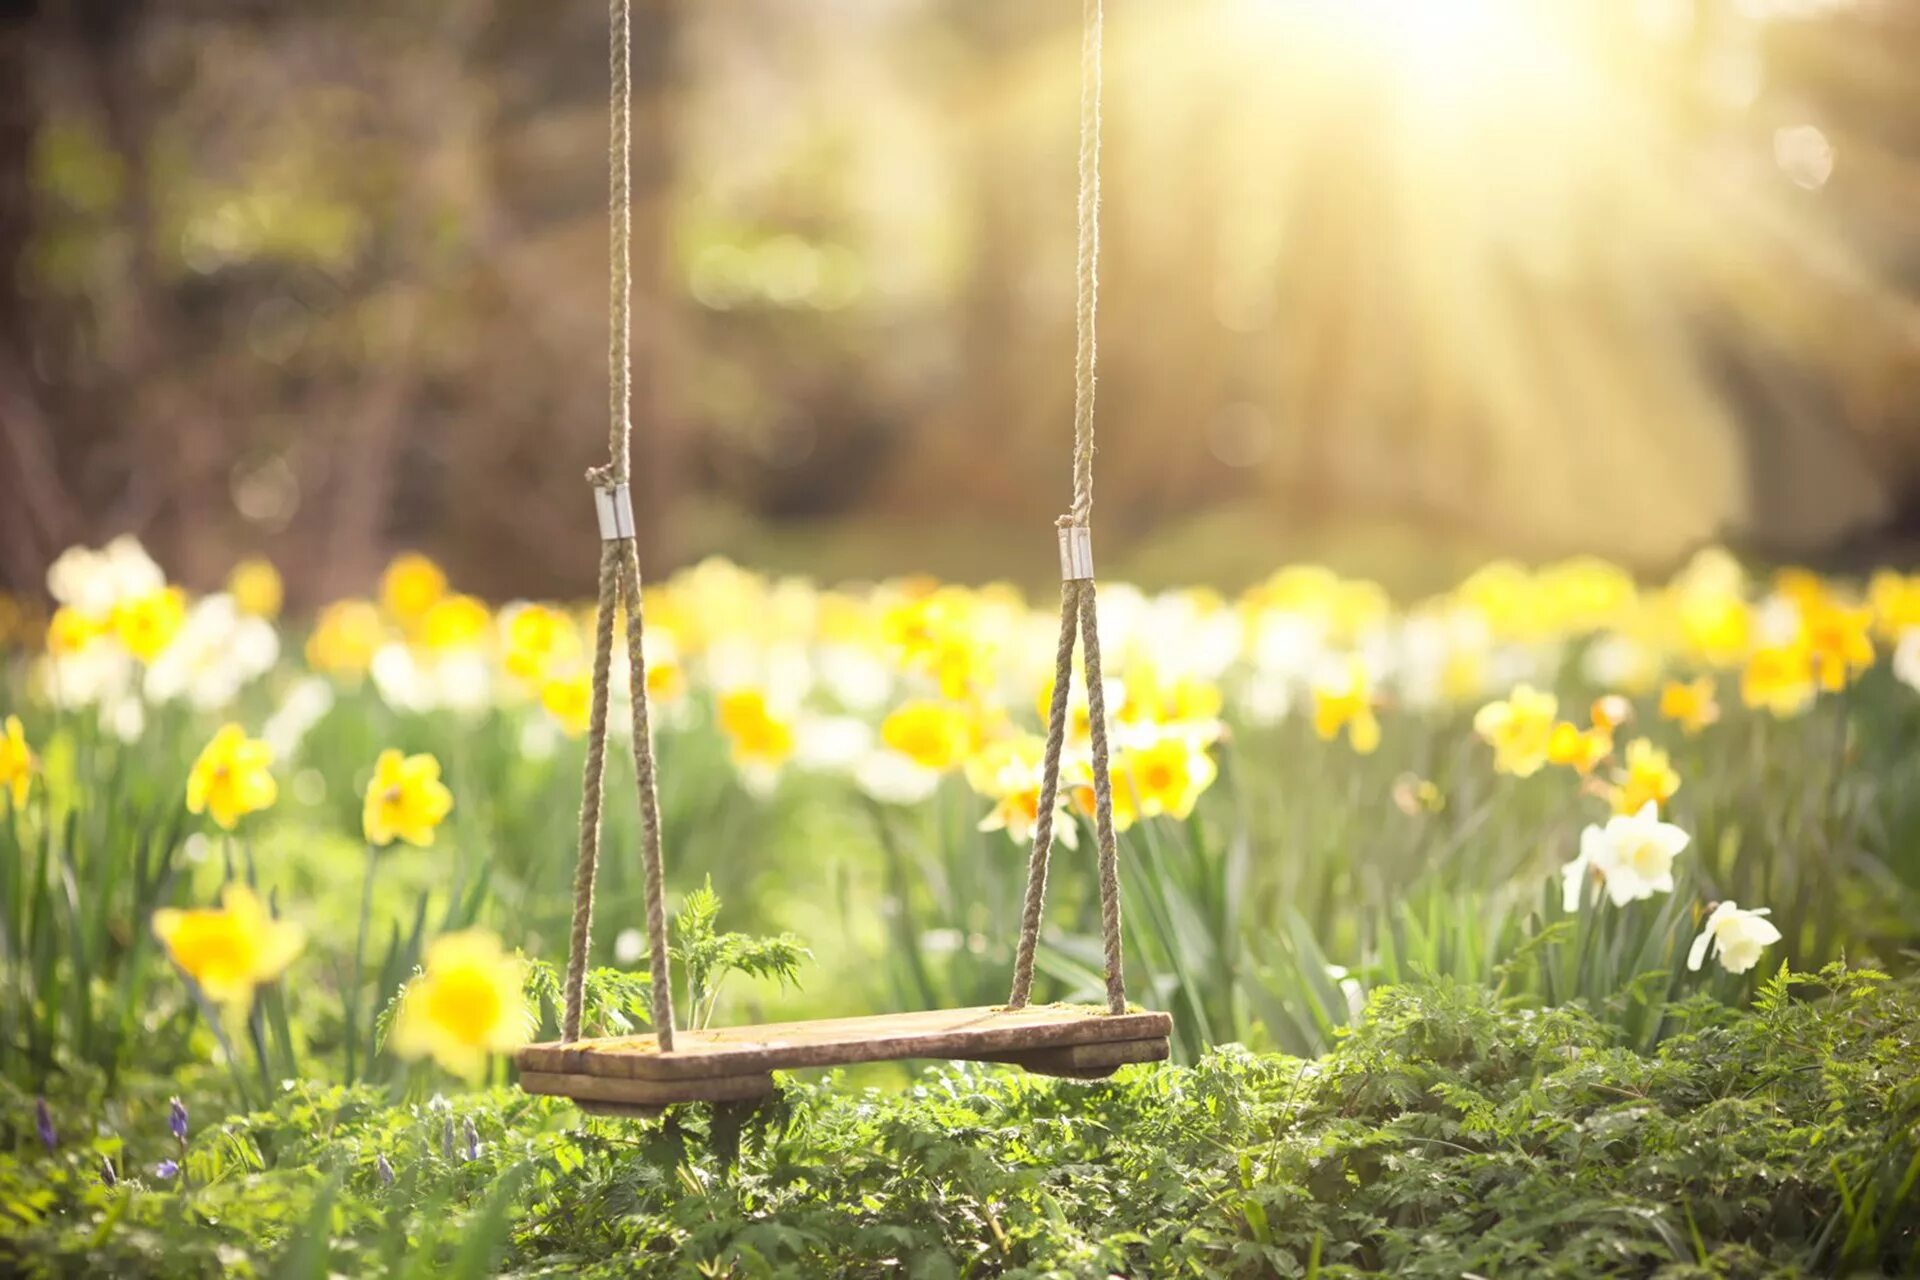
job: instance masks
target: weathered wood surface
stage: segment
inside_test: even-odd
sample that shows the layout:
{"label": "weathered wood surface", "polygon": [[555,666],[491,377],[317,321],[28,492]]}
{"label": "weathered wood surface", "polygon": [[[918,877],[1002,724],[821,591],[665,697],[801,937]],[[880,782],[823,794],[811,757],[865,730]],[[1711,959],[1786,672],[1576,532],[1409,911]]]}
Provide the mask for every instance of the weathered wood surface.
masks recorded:
{"label": "weathered wood surface", "polygon": [[[1040,1071],[1081,1076],[1090,1071],[1104,1073],[1125,1062],[1164,1059],[1172,1018],[1161,1012],[1108,1013],[1096,1007],[1055,1004],[1014,1010],[994,1006],[678,1032],[673,1053],[662,1055],[652,1034],[528,1046],[515,1059],[523,1075],[686,1083],[725,1077],[763,1076],[770,1071],[919,1058],[1016,1062]],[[1129,1046],[1102,1056],[1091,1052],[1094,1046]],[[607,1098],[606,1102],[644,1102],[641,1098]],[[684,1091],[676,1091],[676,1100],[695,1100]],[[1080,1054],[1048,1057],[1067,1049]]]}
{"label": "weathered wood surface", "polygon": [[711,1077],[704,1079],[663,1082],[619,1077],[522,1071],[519,1077],[519,1084],[526,1092],[572,1098],[576,1101],[639,1107],[657,1107],[674,1103],[739,1101],[759,1097],[774,1091],[772,1075],[764,1072]]}

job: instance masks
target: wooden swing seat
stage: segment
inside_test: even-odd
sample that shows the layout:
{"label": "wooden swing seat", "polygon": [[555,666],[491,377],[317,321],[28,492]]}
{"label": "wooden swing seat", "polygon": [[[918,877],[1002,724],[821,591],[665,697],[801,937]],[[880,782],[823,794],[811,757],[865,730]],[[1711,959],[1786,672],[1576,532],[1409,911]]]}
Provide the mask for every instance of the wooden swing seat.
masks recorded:
{"label": "wooden swing seat", "polygon": [[772,1071],[923,1058],[1008,1063],[1038,1074],[1084,1080],[1105,1078],[1125,1064],[1166,1060],[1171,1019],[1165,1012],[1110,1013],[1098,1007],[1055,1004],[1016,1009],[994,1006],[675,1032],[675,1051],[661,1054],[653,1034],[535,1044],[516,1055],[520,1086],[529,1092],[570,1098],[591,1114],[651,1116],[672,1103],[747,1101],[773,1092]]}

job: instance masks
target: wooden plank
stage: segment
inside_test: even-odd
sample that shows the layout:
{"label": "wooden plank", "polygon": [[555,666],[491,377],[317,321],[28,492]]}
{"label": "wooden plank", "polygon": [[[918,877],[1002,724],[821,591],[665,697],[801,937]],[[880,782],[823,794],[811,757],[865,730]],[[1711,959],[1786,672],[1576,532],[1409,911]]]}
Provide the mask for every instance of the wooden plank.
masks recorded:
{"label": "wooden plank", "polygon": [[1097,1007],[1056,1004],[1013,1010],[995,1006],[678,1032],[672,1054],[661,1054],[652,1034],[529,1046],[515,1058],[522,1072],[660,1081],[690,1080],[910,1058],[998,1060],[1009,1054],[1081,1045],[1164,1040],[1171,1030],[1171,1016],[1157,1011],[1112,1015]]}
{"label": "wooden plank", "polygon": [[581,1103],[608,1104],[626,1107],[653,1108],[675,1103],[741,1101],[772,1094],[775,1085],[770,1074],[760,1073],[667,1082],[598,1076],[521,1071],[519,1078],[520,1087],[530,1093],[567,1097]]}
{"label": "wooden plank", "polygon": [[582,1101],[576,1103],[583,1112],[597,1117],[648,1120],[659,1118],[666,1110],[665,1106],[648,1106]]}
{"label": "wooden plank", "polygon": [[989,1059],[1019,1065],[1030,1072],[1076,1079],[1098,1079],[1110,1075],[1121,1066],[1138,1063],[1164,1061],[1169,1057],[1169,1044],[1166,1039],[1154,1038],[1101,1044],[1072,1045],[1040,1050],[1031,1050]]}

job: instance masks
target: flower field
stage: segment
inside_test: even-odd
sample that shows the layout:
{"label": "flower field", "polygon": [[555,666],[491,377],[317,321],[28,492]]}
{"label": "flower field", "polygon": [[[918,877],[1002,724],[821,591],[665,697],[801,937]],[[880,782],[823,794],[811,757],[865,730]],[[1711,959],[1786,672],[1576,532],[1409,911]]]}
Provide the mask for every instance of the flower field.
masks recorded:
{"label": "flower field", "polygon": [[[1174,1065],[1126,1068],[1111,1084],[1055,1085],[994,1068],[868,1068],[802,1081],[758,1111],[689,1109],[656,1123],[600,1121],[511,1089],[510,1050],[556,1034],[590,693],[592,618],[571,604],[479,601],[421,556],[401,556],[365,596],[286,618],[272,565],[240,564],[222,592],[192,597],[126,540],[66,554],[48,576],[52,606],[0,601],[0,944],[4,949],[0,1270],[47,1274],[575,1273],[617,1257],[667,1273],[1159,1274],[1462,1270],[1718,1274],[1920,1266],[1920,1020],[1908,982],[1920,919],[1920,577],[1760,571],[1708,550],[1660,585],[1598,560],[1488,565],[1441,596],[1412,602],[1318,567],[1285,567],[1240,594],[1101,587],[1100,603],[1130,994],[1174,1017]],[[645,625],[681,1020],[712,1025],[1004,1001],[1038,809],[1056,610],[1011,588],[907,580],[840,589],[707,562],[647,588]],[[1088,702],[1075,682],[1037,995],[1097,1001],[1104,990],[1092,830]],[[644,1027],[649,1005],[637,812],[626,757],[613,753],[587,1005],[590,1034]]]}

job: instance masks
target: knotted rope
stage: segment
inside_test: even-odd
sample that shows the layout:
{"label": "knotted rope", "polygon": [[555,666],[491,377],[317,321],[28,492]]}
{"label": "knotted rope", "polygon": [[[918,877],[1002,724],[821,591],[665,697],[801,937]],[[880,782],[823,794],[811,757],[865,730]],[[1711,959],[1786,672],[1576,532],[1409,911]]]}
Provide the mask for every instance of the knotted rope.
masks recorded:
{"label": "knotted rope", "polygon": [[1065,739],[1076,633],[1081,644],[1090,718],[1092,780],[1108,1008],[1115,1014],[1126,1011],[1116,842],[1113,830],[1109,751],[1090,539],[1097,342],[1096,338],[1099,238],[1102,0],[1083,0],[1077,215],[1078,229],[1073,484],[1072,509],[1060,518],[1063,574],[1060,629],[1042,776],[1021,929],[1009,1006],[1018,1009],[1028,1004],[1043,909]]}
{"label": "knotted rope", "polygon": [[630,163],[631,81],[629,0],[610,0],[610,75],[609,218],[610,224],[609,463],[587,473],[598,494],[602,535],[592,687],[562,1039],[569,1042],[579,1039],[600,838],[612,651],[616,620],[624,609],[632,723],[631,742],[642,822],[645,893],[652,983],[652,1018],[661,1052],[673,1051],[674,1022],[663,899],[660,822],[647,690],[641,579],[630,511],[630,262],[631,256]]}

